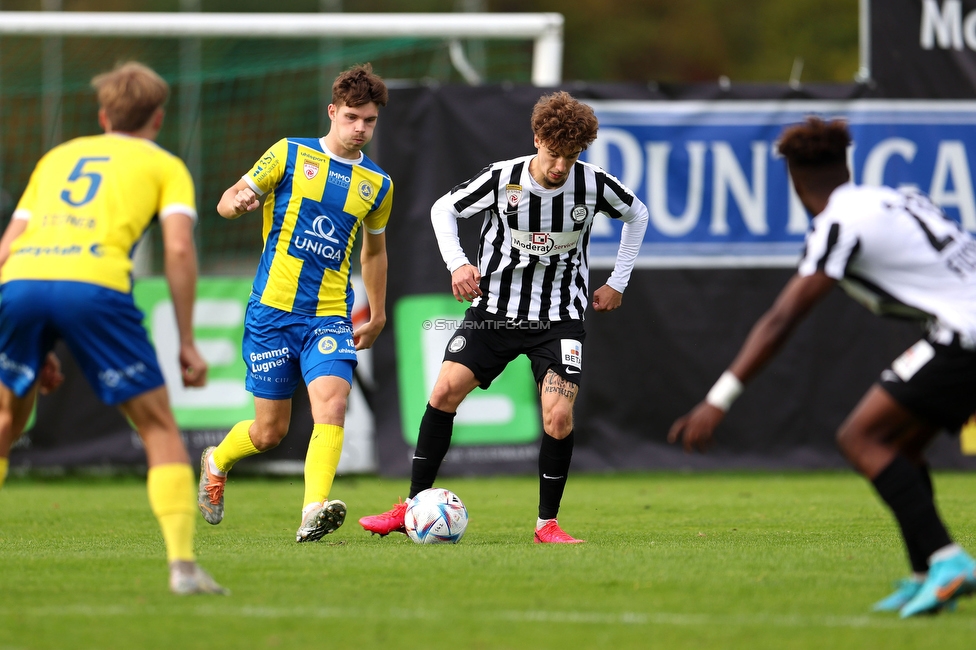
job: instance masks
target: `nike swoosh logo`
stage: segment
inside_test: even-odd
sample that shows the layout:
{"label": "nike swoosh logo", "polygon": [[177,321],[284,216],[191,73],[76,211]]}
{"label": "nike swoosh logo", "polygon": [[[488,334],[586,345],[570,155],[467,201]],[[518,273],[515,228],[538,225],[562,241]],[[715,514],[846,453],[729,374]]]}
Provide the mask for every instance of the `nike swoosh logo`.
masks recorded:
{"label": "nike swoosh logo", "polygon": [[965,580],[965,577],[959,576],[949,584],[936,590],[936,596],[939,601],[944,601],[952,598]]}
{"label": "nike swoosh logo", "polygon": [[566,368],[567,375],[568,374],[579,374],[580,372],[579,370],[575,370],[568,368]]}
{"label": "nike swoosh logo", "polygon": [[543,475],[542,475],[544,479],[556,480],[561,479],[566,477],[564,476],[550,476],[544,473]]}
{"label": "nike swoosh logo", "polygon": [[412,460],[427,460],[427,458],[425,457],[412,456]]}

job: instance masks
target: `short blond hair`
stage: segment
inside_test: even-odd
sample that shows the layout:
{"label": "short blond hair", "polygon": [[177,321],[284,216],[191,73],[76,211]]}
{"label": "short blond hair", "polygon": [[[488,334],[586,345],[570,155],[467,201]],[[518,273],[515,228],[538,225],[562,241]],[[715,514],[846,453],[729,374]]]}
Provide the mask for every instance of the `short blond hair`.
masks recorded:
{"label": "short blond hair", "polygon": [[113,131],[128,132],[138,131],[147,124],[156,110],[164,105],[169,95],[169,84],[153,70],[140,62],[127,62],[117,65],[113,70],[95,76],[90,83],[95,90],[99,105],[105,112]]}

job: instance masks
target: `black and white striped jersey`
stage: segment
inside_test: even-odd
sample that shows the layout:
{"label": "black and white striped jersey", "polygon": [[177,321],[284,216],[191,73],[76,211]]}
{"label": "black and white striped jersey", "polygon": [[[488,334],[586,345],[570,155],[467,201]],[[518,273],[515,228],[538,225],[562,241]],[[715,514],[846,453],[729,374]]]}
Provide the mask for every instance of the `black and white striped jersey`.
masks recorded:
{"label": "black and white striped jersey", "polygon": [[976,241],[955,222],[950,219],[924,195],[915,190],[857,186],[848,183],[837,188],[831,195],[824,211],[814,218],[798,268],[799,274],[805,276],[821,271],[838,280],[847,293],[877,314],[921,320],[928,323],[936,341],[948,344],[955,332],[966,345],[976,344]]}
{"label": "black and white striped jersey", "polygon": [[482,276],[480,287],[483,295],[474,301],[473,306],[512,319],[548,321],[582,320],[588,301],[588,243],[594,217],[599,213],[625,222],[614,270],[607,284],[621,293],[626,288],[647,225],[648,213],[643,203],[614,177],[598,167],[579,161],[574,164],[564,184],[556,189],[545,189],[534,180],[529,171],[531,155],[493,164],[439,199],[432,208],[431,217],[442,255],[450,272],[469,262],[461,247],[457,234],[457,219],[485,213],[480,239],[477,265]]}

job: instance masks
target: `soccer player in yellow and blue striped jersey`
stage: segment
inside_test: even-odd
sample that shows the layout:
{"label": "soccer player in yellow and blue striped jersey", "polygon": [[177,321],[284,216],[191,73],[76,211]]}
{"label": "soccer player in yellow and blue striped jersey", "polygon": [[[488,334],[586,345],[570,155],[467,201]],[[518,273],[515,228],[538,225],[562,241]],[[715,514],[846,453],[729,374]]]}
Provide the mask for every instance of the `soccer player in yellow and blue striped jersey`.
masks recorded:
{"label": "soccer player in yellow and blue striped jersey", "polygon": [[96,394],[108,405],[118,405],[135,426],[147,450],[149,503],[162,529],[170,567],[170,589],[178,594],[225,592],[194,562],[193,472],[170,406],[156,355],[131,294],[132,256],[135,246],[155,217],[161,222],[166,269],[180,334],[180,362],[185,386],[203,386],[208,368],[195,346],[191,325],[197,273],[193,231],[197,219],[193,182],[183,162],[153,143],[162,125],[169,88],[164,80],[143,64],[128,63],[93,79],[100,107],[98,117],[105,134],[74,139],[50,150],[38,163],[0,243],[0,466],[0,484],[7,466],[11,447],[22,432],[38,391],[54,390],[63,378],[52,350],[58,338],[65,341]]}
{"label": "soccer player in yellow and blue striped jersey", "polygon": [[[276,447],[289,430],[292,395],[302,380],[307,386],[314,423],[305,463],[305,494],[297,542],[314,541],[342,526],[347,511],[344,502],[328,500],[342,448],[345,409],[357,361],[356,350],[370,348],[384,326],[387,263],[385,230],[391,211],[393,188],[390,177],[361,152],[372,136],[381,106],[386,105],[388,94],[384,83],[366,63],[342,73],[334,82],[332,103],[327,107],[332,127],[323,138],[284,138],[273,145],[237,183],[224,192],[216,210],[229,220],[259,209],[263,197],[263,249],[245,318],[243,354],[247,367],[246,388],[254,395],[255,419],[237,423],[218,446],[203,450],[198,505],[207,522],[215,525],[223,519],[226,474],[238,460]],[[369,305],[370,320],[353,331],[351,313],[354,295],[350,281],[351,253],[360,228],[365,229],[361,254],[362,274]]]}

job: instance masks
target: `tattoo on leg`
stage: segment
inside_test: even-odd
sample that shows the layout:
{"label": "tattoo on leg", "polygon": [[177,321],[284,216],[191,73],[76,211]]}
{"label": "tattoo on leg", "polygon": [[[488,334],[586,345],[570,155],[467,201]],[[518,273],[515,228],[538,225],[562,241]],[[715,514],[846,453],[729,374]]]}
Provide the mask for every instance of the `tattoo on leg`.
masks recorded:
{"label": "tattoo on leg", "polygon": [[542,394],[558,394],[570,400],[574,400],[578,392],[578,386],[560,376],[552,370],[549,370],[543,380],[541,391]]}

